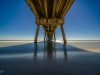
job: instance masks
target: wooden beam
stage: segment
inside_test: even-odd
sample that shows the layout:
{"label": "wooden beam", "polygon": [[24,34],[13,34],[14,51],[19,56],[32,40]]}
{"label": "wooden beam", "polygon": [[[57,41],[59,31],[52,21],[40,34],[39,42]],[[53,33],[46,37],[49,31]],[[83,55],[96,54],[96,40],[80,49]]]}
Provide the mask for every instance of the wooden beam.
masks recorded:
{"label": "wooden beam", "polygon": [[39,18],[39,16],[36,10],[34,4],[30,1],[32,0],[26,0],[27,3],[30,8],[36,17],[37,18]]}
{"label": "wooden beam", "polygon": [[47,7],[47,0],[44,0],[44,6],[46,17],[47,18],[48,18],[48,14]]}
{"label": "wooden beam", "polygon": [[55,14],[56,2],[58,1],[54,0],[53,7],[52,19],[53,17],[54,19]]}
{"label": "wooden beam", "polygon": [[64,24],[64,19],[36,19],[36,24],[43,25],[57,25]]}
{"label": "wooden beam", "polygon": [[59,12],[57,11],[59,11],[62,0],[58,0],[58,3],[56,9],[56,14],[57,16]]}
{"label": "wooden beam", "polygon": [[66,3],[62,12],[60,16],[62,19],[64,18],[70,8],[74,2],[76,0],[66,0]]}
{"label": "wooden beam", "polygon": [[63,15],[65,11],[68,6],[68,4],[70,0],[66,0],[66,2],[64,6],[63,10],[60,16],[62,19],[63,17]]}
{"label": "wooden beam", "polygon": [[37,42],[38,34],[40,26],[41,25],[37,25],[37,27],[35,37],[34,43],[36,43]]}
{"label": "wooden beam", "polygon": [[40,8],[42,12],[43,13],[44,13],[42,5],[42,0],[38,0],[40,7]]}
{"label": "wooden beam", "polygon": [[64,43],[66,43],[66,39],[64,31],[63,25],[60,25],[60,26],[62,33]]}

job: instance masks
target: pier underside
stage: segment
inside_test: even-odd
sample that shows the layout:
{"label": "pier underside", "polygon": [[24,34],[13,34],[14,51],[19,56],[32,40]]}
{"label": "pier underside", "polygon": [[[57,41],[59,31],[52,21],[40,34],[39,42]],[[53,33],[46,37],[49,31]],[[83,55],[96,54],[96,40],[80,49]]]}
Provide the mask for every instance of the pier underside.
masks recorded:
{"label": "pier underside", "polygon": [[38,34],[40,25],[43,27],[44,31],[44,41],[48,40],[49,41],[54,40],[52,39],[56,40],[55,33],[58,26],[59,24],[62,32],[62,34],[64,43],[66,43],[66,39],[63,26],[64,24],[64,18],[68,11],[72,5],[74,1],[75,0],[26,0],[27,3],[34,14],[36,18],[36,22],[37,28],[36,30],[35,41],[33,42],[37,42]]}

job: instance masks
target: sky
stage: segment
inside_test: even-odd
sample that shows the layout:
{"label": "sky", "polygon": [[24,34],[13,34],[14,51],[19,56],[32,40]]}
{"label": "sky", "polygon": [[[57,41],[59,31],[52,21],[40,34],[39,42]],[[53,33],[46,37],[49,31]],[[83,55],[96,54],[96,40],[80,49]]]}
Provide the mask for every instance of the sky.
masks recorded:
{"label": "sky", "polygon": [[[36,28],[35,20],[35,16],[34,15],[30,9],[25,1],[26,0],[0,0],[0,40],[34,40]],[[67,41],[68,40],[100,40],[100,0],[75,0],[74,4],[72,6],[66,15],[64,19],[64,28]],[[60,40],[62,40],[62,36],[61,31],[59,26],[56,31],[56,38]],[[38,38],[39,40],[43,40],[44,34],[44,32],[41,26],[40,29]]]}

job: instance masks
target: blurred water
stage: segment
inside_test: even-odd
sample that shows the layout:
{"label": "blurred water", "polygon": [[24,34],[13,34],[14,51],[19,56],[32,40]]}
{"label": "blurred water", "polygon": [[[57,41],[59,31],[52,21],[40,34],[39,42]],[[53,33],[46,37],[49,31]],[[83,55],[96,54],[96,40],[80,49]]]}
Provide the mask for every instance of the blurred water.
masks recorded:
{"label": "blurred water", "polygon": [[0,74],[1,75],[100,75],[100,42],[83,42],[85,41],[77,42],[69,42],[66,44],[61,43],[63,42],[39,42],[35,44],[32,42],[18,42],[14,41],[16,42],[0,42],[0,70],[2,70],[5,72]]}

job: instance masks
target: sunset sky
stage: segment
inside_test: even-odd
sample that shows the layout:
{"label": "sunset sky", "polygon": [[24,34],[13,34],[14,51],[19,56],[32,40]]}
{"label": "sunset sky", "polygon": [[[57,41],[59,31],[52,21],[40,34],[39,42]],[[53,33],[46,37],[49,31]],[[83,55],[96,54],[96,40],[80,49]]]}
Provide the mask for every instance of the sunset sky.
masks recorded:
{"label": "sunset sky", "polygon": [[[35,17],[34,15],[26,3],[25,0],[0,0],[0,40],[34,40],[35,32],[36,30]],[[67,40],[100,40],[100,0],[75,0],[74,4],[72,6],[69,11],[66,15],[65,18],[65,22],[64,27]],[[58,26],[58,29],[56,31],[56,35],[57,39],[62,40],[62,37],[60,28]],[[41,26],[39,33],[39,40],[43,39],[44,36],[44,32]]]}

